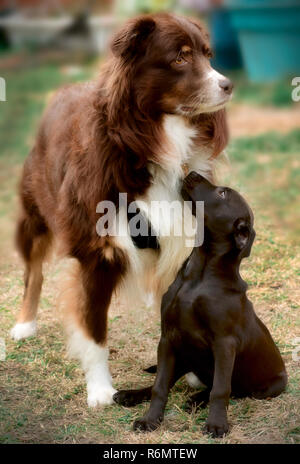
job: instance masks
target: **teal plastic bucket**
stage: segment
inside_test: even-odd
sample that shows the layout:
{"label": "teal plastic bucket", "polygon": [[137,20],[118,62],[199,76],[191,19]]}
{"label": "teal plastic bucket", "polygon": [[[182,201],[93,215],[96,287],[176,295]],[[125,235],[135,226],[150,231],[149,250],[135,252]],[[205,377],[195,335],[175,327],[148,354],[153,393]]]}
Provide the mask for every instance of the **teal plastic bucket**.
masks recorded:
{"label": "teal plastic bucket", "polygon": [[211,36],[211,40],[214,52],[214,57],[211,61],[213,67],[220,71],[226,72],[227,70],[238,69],[242,67],[242,60],[239,42],[236,30],[232,28],[230,14],[226,8],[214,8],[209,15],[209,21]]}
{"label": "teal plastic bucket", "polygon": [[263,82],[276,80],[288,75],[293,76],[300,76],[300,1],[277,0],[227,0],[225,3],[229,9],[232,25],[237,31],[241,47],[244,64],[250,79],[255,82]]}

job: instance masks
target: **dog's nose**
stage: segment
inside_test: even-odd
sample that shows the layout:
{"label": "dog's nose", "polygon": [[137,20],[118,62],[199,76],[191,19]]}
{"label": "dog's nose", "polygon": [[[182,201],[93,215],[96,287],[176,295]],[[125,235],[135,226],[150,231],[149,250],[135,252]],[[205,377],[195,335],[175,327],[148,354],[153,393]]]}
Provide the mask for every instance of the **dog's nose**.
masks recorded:
{"label": "dog's nose", "polygon": [[226,94],[230,95],[232,93],[233,87],[233,83],[227,78],[226,78],[219,81],[219,86],[223,89]]}

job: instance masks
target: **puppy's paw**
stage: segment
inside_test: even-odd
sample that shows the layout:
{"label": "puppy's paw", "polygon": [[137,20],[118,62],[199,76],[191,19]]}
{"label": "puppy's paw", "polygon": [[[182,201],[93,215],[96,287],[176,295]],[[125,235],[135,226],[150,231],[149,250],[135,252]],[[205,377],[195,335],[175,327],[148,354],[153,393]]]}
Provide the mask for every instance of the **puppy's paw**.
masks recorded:
{"label": "puppy's paw", "polygon": [[213,438],[220,438],[227,434],[229,430],[229,426],[227,420],[225,420],[218,422],[210,422],[209,419],[206,423],[204,430],[207,434],[211,434]]}
{"label": "puppy's paw", "polygon": [[160,419],[156,421],[151,421],[145,417],[136,420],[133,425],[133,430],[141,432],[150,432],[156,430],[160,425],[162,420]]}
{"label": "puppy's paw", "polygon": [[114,394],[113,399],[116,403],[122,405],[126,407],[131,407],[136,405],[140,403],[141,401],[138,395],[134,390],[121,390]]}

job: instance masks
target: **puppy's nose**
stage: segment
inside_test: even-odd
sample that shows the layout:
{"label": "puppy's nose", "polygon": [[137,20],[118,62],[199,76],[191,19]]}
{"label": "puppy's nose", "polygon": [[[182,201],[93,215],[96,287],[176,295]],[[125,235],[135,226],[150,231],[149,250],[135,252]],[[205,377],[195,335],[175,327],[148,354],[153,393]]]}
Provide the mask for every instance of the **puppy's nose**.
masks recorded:
{"label": "puppy's nose", "polygon": [[232,93],[233,87],[233,83],[227,78],[226,78],[219,81],[219,86],[223,89],[226,94],[230,95]]}

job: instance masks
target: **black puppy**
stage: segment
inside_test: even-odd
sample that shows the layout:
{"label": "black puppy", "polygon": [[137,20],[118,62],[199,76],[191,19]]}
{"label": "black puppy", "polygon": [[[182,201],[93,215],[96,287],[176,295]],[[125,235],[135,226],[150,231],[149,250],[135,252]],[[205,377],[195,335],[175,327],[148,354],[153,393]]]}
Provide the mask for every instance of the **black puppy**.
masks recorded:
{"label": "black puppy", "polygon": [[268,330],[256,315],[252,305],[246,295],[247,285],[238,273],[242,258],[249,256],[255,235],[253,227],[253,214],[246,202],[237,192],[229,188],[215,186],[193,171],[184,181],[182,193],[185,200],[204,201],[204,246],[195,248],[179,272],[176,279],[163,297],[161,311],[161,327],[162,331],[158,349],[158,361],[157,374],[154,386],[140,390],[120,391],[113,396],[117,403],[130,406],[151,398],[150,408],[144,417],[134,422],[134,429],[147,431],[154,430],[162,421],[169,390],[180,377],[189,372],[193,372],[208,388],[193,395],[189,402],[190,406],[210,403],[210,408],[205,430],[217,438],[228,431],[227,408],[230,395],[237,397],[253,397],[259,399],[277,396],[284,390],[287,382],[287,376],[283,360]]}

